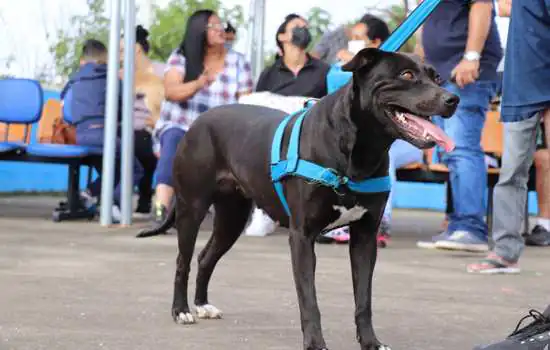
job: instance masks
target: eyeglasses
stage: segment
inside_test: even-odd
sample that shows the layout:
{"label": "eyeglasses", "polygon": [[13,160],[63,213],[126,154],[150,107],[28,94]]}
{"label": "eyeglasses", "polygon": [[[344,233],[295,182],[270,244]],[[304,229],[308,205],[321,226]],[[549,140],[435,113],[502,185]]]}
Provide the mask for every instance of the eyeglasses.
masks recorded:
{"label": "eyeglasses", "polygon": [[207,29],[211,29],[219,31],[224,31],[226,26],[221,23],[210,23],[207,25]]}

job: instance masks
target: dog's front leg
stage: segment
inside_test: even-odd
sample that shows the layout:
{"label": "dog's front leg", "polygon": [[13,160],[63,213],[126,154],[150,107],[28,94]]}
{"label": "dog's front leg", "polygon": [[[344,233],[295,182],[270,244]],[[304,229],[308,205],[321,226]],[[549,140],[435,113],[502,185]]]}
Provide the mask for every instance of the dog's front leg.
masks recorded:
{"label": "dog's front leg", "polygon": [[376,232],[379,220],[376,221],[368,216],[359,221],[350,225],[350,240],[349,245],[352,275],[353,286],[356,310],[355,311],[355,321],[357,329],[357,339],[360,344],[362,350],[390,350],[390,348],[381,344],[378,340],[373,329],[372,318],[372,278],[377,256],[377,251]]}
{"label": "dog's front leg", "polygon": [[322,333],[320,315],[317,301],[315,285],[315,274],[316,258],[314,250],[314,236],[297,229],[291,229],[289,240],[291,252],[292,265],[300,312],[301,322],[301,327],[303,334],[304,350],[317,350],[326,349],[326,345]]}

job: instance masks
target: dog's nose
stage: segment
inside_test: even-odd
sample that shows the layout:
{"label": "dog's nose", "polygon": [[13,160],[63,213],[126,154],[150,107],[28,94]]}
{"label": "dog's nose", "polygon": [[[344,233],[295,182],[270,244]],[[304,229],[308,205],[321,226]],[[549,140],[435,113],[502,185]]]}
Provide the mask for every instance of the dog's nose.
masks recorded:
{"label": "dog's nose", "polygon": [[442,95],[443,103],[448,107],[456,107],[458,104],[460,100],[460,98],[456,95],[451,93],[447,93]]}

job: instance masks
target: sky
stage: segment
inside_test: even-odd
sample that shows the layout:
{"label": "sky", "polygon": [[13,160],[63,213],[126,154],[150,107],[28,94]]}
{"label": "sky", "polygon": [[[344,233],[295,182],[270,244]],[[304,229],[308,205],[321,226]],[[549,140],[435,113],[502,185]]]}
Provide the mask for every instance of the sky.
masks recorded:
{"label": "sky", "polygon": [[[48,49],[55,35],[48,37],[46,33],[54,34],[58,29],[69,27],[69,18],[75,14],[84,14],[86,10],[86,0],[20,0],[8,1],[0,1],[0,29],[3,41],[0,45],[0,73],[10,73],[22,77],[32,77],[39,67],[51,65],[52,61]],[[277,28],[287,14],[293,12],[304,14],[313,6],[318,6],[330,12],[332,16],[333,26],[346,22],[361,15],[368,8],[389,6],[400,1],[396,0],[344,0],[340,2],[332,0],[266,0],[266,16],[264,41],[266,50],[271,50],[275,48],[274,36]],[[139,23],[147,23],[147,4],[152,3],[162,6],[169,0],[134,0],[143,9],[137,15]],[[225,6],[239,4],[243,6],[246,18],[249,8],[249,0],[222,0]],[[240,31],[236,49],[244,51],[246,47],[246,32]],[[13,63],[7,69],[6,64],[8,57],[14,57]],[[502,28],[506,29],[507,20],[500,22]],[[111,0],[106,0],[108,9]]]}

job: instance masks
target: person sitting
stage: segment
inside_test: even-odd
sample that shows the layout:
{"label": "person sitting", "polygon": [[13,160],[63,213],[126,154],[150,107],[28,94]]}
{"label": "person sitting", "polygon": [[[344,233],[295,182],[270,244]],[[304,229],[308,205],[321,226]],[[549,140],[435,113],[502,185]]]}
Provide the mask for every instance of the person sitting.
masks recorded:
{"label": "person sitting", "polygon": [[[107,50],[104,44],[97,40],[89,39],[84,44],[81,57],[79,70],[72,75],[61,93],[61,99],[66,103],[70,103],[73,120],[76,127],[76,140],[78,145],[103,148],[107,81]],[[91,166],[96,169],[98,176],[81,195],[86,208],[94,208],[101,193],[102,167],[102,157],[92,157]],[[117,147],[115,159],[114,189],[114,201],[112,209],[112,216],[113,222],[120,222],[120,205],[120,142],[117,138]],[[142,167],[138,161],[134,161],[134,185],[140,180],[142,175]],[[119,93],[118,121],[121,122],[122,108],[121,95]],[[71,97],[70,101],[64,101],[70,89]]]}
{"label": "person sitting", "polygon": [[[320,98],[327,94],[326,77],[329,69],[329,65],[318,59],[311,57],[307,52],[307,48],[311,42],[312,37],[309,31],[307,21],[302,17],[296,14],[288,14],[277,30],[275,38],[279,52],[273,65],[264,69],[259,78],[255,92],[269,92],[281,96],[288,96]],[[250,236],[265,236],[273,232],[277,226],[260,208],[255,208],[251,221],[245,230],[244,234]],[[279,108],[277,105],[268,107]]]}
{"label": "person sitting", "polygon": [[155,142],[160,142],[160,156],[157,169],[156,201],[153,215],[155,221],[160,222],[164,220],[173,196],[172,166],[177,146],[185,133],[200,114],[211,108],[226,104],[237,103],[239,96],[250,93],[253,86],[251,68],[244,55],[225,47],[225,28],[217,14],[210,10],[199,10],[192,14],[188,20],[185,35],[180,45],[168,58],[166,72],[164,77],[165,99],[162,106],[160,118],[155,125],[154,136]]}
{"label": "person sitting", "polygon": [[[143,167],[144,173],[138,187],[139,195],[134,217],[149,217],[151,213],[153,192],[153,179],[157,164],[157,158],[153,151],[152,133],[154,126],[160,115],[160,107],[164,94],[162,79],[164,75],[165,64],[160,62],[152,61],[148,56],[150,45],[148,40],[149,32],[139,24],[136,28],[135,63],[135,86],[136,96],[134,104],[134,149],[135,155]],[[124,40],[120,40],[120,52],[121,64],[123,64],[124,52]]]}
{"label": "person sitting", "polygon": [[289,14],[278,28],[276,35],[276,40],[277,46],[282,54],[277,56],[273,65],[264,69],[259,78],[256,88],[257,92],[267,91],[286,96],[303,96],[315,98],[320,98],[327,95],[326,77],[329,69],[329,65],[316,58],[311,57],[306,51],[312,39],[311,33],[309,31],[307,21],[302,17],[296,14]]}
{"label": "person sitting", "polygon": [[[360,23],[366,23],[367,20],[373,16],[369,14],[365,14],[360,20],[351,25],[342,25],[335,29],[335,30],[324,33],[318,43],[316,44],[311,53],[312,57],[318,58],[331,65],[337,63],[342,58],[338,57],[349,48],[349,43],[354,40],[354,32],[357,28],[355,27]],[[377,31],[375,28],[370,35],[374,35]],[[372,40],[376,40],[376,38],[372,38]],[[386,40],[382,38],[381,41]],[[389,33],[385,36],[389,36]]]}

